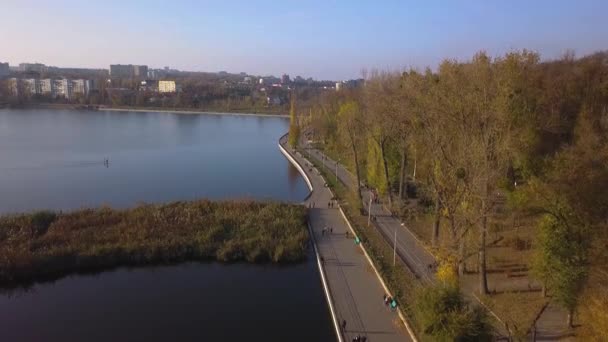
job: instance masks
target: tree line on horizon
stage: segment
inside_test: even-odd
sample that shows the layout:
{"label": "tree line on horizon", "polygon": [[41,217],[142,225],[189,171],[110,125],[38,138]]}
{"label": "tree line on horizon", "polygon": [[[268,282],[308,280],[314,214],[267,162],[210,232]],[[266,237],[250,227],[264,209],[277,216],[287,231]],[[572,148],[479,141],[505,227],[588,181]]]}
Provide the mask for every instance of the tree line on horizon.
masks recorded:
{"label": "tree line on horizon", "polygon": [[[608,186],[608,52],[600,52],[579,58],[570,53],[557,60],[541,61],[539,53],[523,50],[508,53],[495,59],[482,51],[467,61],[444,60],[435,71],[411,69],[404,72],[373,71],[365,75],[365,84],[361,87],[320,94],[312,101],[297,104],[297,120],[292,119],[291,132],[296,121],[310,139],[346,164],[354,172],[359,184],[366,184],[378,189],[390,210],[406,219],[423,212],[432,217],[432,241],[435,246],[440,235],[450,241],[443,252],[457,276],[464,273],[468,252],[477,254],[478,278],[478,293],[488,295],[487,262],[488,235],[504,212],[528,217],[532,223],[524,228],[534,232],[532,274],[543,286],[543,295],[548,294],[569,313],[567,323],[571,326],[574,313],[578,312],[585,323],[583,334],[599,339],[608,338]],[[357,206],[362,207],[362,197],[359,189]]]}

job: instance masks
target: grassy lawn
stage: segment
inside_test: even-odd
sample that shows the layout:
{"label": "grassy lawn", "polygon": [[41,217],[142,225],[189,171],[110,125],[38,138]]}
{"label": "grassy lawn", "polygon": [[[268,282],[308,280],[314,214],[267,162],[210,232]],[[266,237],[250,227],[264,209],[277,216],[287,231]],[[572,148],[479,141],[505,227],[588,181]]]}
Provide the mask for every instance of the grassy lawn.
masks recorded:
{"label": "grassy lawn", "polygon": [[537,292],[515,292],[513,293],[506,293],[496,294],[489,296],[484,296],[480,298],[483,302],[488,307],[499,316],[502,321],[508,324],[510,330],[516,340],[525,340],[527,332],[532,326],[537,316],[548,301],[548,299],[543,297]]}

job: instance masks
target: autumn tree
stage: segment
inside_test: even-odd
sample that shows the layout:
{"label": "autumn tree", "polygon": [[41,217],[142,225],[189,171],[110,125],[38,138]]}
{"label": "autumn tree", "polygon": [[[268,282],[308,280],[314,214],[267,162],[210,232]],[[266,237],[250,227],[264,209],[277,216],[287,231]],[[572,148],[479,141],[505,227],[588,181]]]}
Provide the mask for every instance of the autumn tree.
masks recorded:
{"label": "autumn tree", "polygon": [[289,133],[288,142],[291,147],[294,148],[297,146],[300,136],[300,127],[296,113],[295,102],[295,98],[292,97],[291,101],[290,116],[290,120]]}
{"label": "autumn tree", "polygon": [[368,167],[373,169],[368,172],[373,175],[378,174],[377,170],[378,163],[381,170],[381,179],[377,179],[375,183],[387,196],[389,207],[392,207],[392,185],[389,169],[389,156],[390,142],[394,138],[395,130],[395,125],[391,118],[394,118],[395,113],[400,111],[397,95],[399,87],[399,80],[398,76],[387,73],[376,73],[367,81],[364,94],[367,112],[365,116],[369,139],[372,144],[370,147],[370,155]]}
{"label": "autumn tree", "polygon": [[363,119],[359,103],[352,101],[341,104],[338,114],[338,133],[340,138],[348,145],[352,152],[355,171],[357,188],[356,190],[361,207],[363,206],[360,185],[361,183],[359,157],[359,147],[362,141],[363,131],[363,127],[362,123]]}

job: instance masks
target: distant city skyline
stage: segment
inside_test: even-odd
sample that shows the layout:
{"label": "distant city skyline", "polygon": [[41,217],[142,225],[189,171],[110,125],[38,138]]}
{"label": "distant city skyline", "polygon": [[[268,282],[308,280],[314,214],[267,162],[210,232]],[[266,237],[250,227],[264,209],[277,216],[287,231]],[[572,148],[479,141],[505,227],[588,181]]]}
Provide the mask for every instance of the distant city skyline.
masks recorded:
{"label": "distant city skyline", "polygon": [[608,11],[608,2],[598,0],[564,1],[446,1],[385,1],[381,4],[365,1],[288,1],[279,3],[267,0],[222,2],[218,1],[106,1],[99,3],[69,0],[59,0],[52,2],[28,0],[4,0],[2,6],[3,19],[0,23],[0,62],[9,62],[11,66],[26,62],[73,68],[109,68],[110,64],[148,65],[151,69],[167,67],[189,71],[245,73],[255,75],[288,75],[338,80],[359,78],[363,69],[398,70],[409,67],[434,67],[445,58],[467,59],[482,49],[494,56],[513,50],[528,49],[539,52],[543,59],[555,59],[571,49],[579,56],[608,48],[608,21],[603,17]]}

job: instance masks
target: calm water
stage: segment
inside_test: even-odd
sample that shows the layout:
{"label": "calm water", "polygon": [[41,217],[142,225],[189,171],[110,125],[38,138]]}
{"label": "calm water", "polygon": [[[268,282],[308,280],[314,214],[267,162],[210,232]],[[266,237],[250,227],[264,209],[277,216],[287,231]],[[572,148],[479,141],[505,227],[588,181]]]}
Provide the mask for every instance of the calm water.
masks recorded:
{"label": "calm water", "polygon": [[[108,204],[114,207],[132,206],[141,201],[152,202],[193,199],[203,197],[217,199],[249,197],[296,201],[302,200],[306,193],[306,185],[297,172],[278,151],[277,139],[287,131],[288,123],[285,118],[153,113],[0,110],[0,213],[22,211],[39,208],[65,209]],[[104,165],[104,158],[109,158],[109,168]]]}
{"label": "calm water", "polygon": [[[279,152],[276,145],[278,137],[287,130],[288,122],[283,118],[145,113],[58,111],[52,110],[0,110],[0,213],[49,208],[63,210],[89,206],[129,207],[141,202],[160,202],[205,197],[215,199],[248,198],[299,201],[307,194],[306,185],[297,172]],[[0,341],[170,341],[326,341],[335,340],[315,265],[310,257],[307,263],[286,267],[238,264],[230,265],[191,263],[173,266],[116,270],[93,275],[67,277],[52,283],[37,284],[30,290],[0,296]],[[109,167],[104,166],[103,158],[109,158]]]}

